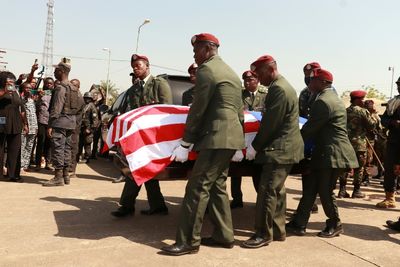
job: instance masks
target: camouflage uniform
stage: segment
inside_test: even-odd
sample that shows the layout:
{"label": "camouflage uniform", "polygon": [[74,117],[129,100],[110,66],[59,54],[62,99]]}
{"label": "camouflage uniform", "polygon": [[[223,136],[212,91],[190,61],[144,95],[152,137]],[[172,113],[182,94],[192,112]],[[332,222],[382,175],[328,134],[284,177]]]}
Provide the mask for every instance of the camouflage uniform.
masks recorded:
{"label": "camouflage uniform", "polygon": [[82,121],[79,142],[79,155],[82,154],[82,149],[85,148],[84,158],[88,161],[92,153],[91,147],[93,140],[94,133],[100,124],[98,112],[94,102],[90,102],[84,106],[82,114]]}
{"label": "camouflage uniform", "polygon": [[367,132],[371,131],[375,128],[376,122],[369,112],[369,111],[361,107],[352,104],[351,106],[347,108],[347,127],[349,139],[356,153],[360,167],[355,169],[354,170],[353,180],[353,184],[355,188],[360,186],[363,176],[365,169],[367,157]]}
{"label": "camouflage uniform", "polygon": [[300,92],[299,99],[299,116],[301,117],[308,118],[309,116],[311,107],[315,100],[316,96],[316,94],[312,94],[310,90],[306,87]]}

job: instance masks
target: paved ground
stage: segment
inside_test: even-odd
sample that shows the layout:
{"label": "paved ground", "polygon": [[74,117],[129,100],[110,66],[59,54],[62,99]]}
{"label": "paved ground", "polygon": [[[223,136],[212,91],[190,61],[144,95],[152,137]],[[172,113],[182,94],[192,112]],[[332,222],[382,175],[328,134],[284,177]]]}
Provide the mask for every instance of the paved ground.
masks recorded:
{"label": "paved ground", "polygon": [[[360,200],[347,199],[339,200],[340,212],[346,233],[334,239],[324,239],[317,237],[316,233],[324,227],[325,218],[320,205],[320,213],[311,216],[307,237],[289,236],[285,242],[274,242],[266,247],[254,250],[246,250],[239,247],[240,242],[248,238],[252,232],[256,194],[252,187],[251,179],[244,179],[243,186],[245,208],[233,211],[236,245],[233,249],[201,247],[199,254],[177,257],[162,256],[158,254],[159,248],[165,244],[173,243],[179,207],[184,191],[185,181],[162,181],[161,186],[170,210],[170,215],[148,217],[140,215],[138,209],[147,208],[146,193],[142,190],[138,200],[136,215],[127,219],[119,220],[113,218],[108,214],[116,208],[123,184],[111,184],[111,177],[117,177],[118,171],[108,162],[100,158],[89,165],[79,164],[79,178],[73,180],[70,186],[51,188],[41,187],[40,182],[51,178],[50,173],[29,173],[25,178],[25,183],[19,184],[0,181],[0,266],[190,266],[357,266],[399,266],[400,258],[400,235],[383,226],[387,218],[394,219],[400,215],[399,209],[383,210],[375,209],[374,205],[383,198],[382,190],[377,182],[366,189],[367,198]],[[292,214],[297,205],[301,192],[300,178],[291,176],[287,179],[288,203],[288,217]],[[204,235],[209,235],[211,226],[206,218],[203,230]]]}

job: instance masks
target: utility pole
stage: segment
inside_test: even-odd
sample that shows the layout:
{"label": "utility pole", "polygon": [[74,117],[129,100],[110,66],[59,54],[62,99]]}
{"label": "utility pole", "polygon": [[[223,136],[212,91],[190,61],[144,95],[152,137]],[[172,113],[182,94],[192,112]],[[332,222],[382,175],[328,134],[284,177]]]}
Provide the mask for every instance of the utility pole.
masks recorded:
{"label": "utility pole", "polygon": [[45,66],[46,71],[45,72],[45,76],[48,77],[52,77],[53,75],[53,39],[54,17],[54,0],[48,0],[47,7],[48,7],[48,11],[46,29],[44,44],[42,61],[42,65]]}
{"label": "utility pole", "polygon": [[394,66],[390,66],[389,65],[388,70],[392,72],[391,87],[390,95],[390,99],[392,98],[393,90],[394,74]]}

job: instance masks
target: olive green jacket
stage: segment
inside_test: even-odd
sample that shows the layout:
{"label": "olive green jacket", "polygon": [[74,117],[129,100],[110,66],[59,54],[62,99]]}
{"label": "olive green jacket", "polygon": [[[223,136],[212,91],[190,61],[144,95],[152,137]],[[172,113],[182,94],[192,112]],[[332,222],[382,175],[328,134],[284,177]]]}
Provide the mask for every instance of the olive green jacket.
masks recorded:
{"label": "olive green jacket", "polygon": [[311,164],[313,168],[354,168],[358,167],[358,163],[355,152],[349,140],[346,126],[347,122],[347,117],[346,110],[343,103],[339,98],[334,91],[329,88],[322,91],[317,97],[310,111],[310,118],[304,125],[301,130],[304,141],[312,140],[315,146],[312,153]]}
{"label": "olive green jacket", "polygon": [[142,88],[139,80],[137,80],[127,92],[128,101],[127,102],[128,105],[125,111],[129,111],[137,108],[143,106],[155,104],[172,104],[172,96],[171,89],[167,81],[163,78],[150,75],[150,76]]}
{"label": "olive green jacket", "polygon": [[243,125],[244,116],[243,111],[242,94],[241,83],[239,77],[235,73],[218,55],[212,57],[198,67],[196,74],[196,83],[194,89],[194,98],[187,117],[183,141],[194,144],[194,150],[213,149],[241,149],[245,148]]}
{"label": "olive green jacket", "polygon": [[242,94],[244,106],[244,110],[264,112],[265,110],[265,99],[267,95],[268,91],[269,90],[265,87],[261,85],[260,84],[257,88],[257,92],[255,96],[253,102],[252,100],[250,91],[246,90],[243,90],[243,94]]}
{"label": "olive green jacket", "polygon": [[279,75],[276,80],[272,82],[268,88],[268,93],[265,102],[265,112],[262,118],[258,132],[253,140],[252,145],[257,152],[256,157],[256,162],[260,163],[293,164],[299,162],[304,156],[304,144],[300,132],[299,123],[298,99],[294,89],[283,76]]}

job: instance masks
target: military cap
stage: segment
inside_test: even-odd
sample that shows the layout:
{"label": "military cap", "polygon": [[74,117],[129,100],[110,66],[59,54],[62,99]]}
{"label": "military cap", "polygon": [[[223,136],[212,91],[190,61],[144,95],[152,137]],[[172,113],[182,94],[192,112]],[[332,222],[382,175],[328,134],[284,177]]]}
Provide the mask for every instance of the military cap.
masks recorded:
{"label": "military cap", "polygon": [[245,78],[253,77],[258,78],[257,74],[254,72],[250,70],[245,71],[242,75],[242,79],[247,79]]}
{"label": "military cap", "polygon": [[188,69],[188,73],[192,73],[190,72],[198,68],[198,65],[195,63],[194,63],[190,65]]}
{"label": "military cap", "polygon": [[251,71],[255,71],[257,67],[264,63],[264,64],[268,64],[274,62],[275,62],[275,60],[272,56],[268,55],[264,55],[260,57],[250,65],[250,67]]}
{"label": "military cap", "polygon": [[191,39],[191,44],[193,45],[197,42],[209,42],[214,43],[218,48],[220,44],[218,39],[213,35],[208,33],[199,33],[201,34],[194,35]]}
{"label": "military cap", "polygon": [[54,66],[52,67],[59,68],[69,71],[68,72],[71,70],[71,66],[70,64],[71,60],[65,57],[63,57],[60,62],[56,65],[52,65]]}
{"label": "military cap", "polygon": [[312,63],[307,63],[303,68],[304,71],[307,70],[320,69],[321,67],[319,63],[315,62],[310,62]]}
{"label": "military cap", "polygon": [[400,84],[400,76],[396,82],[396,84]]}
{"label": "military cap", "polygon": [[145,56],[143,55],[133,54],[131,57],[131,62],[137,61],[138,60],[142,60],[147,62],[148,63],[149,63],[149,59]]}
{"label": "military cap", "polygon": [[330,82],[331,84],[333,81],[333,76],[329,71],[322,69],[314,69],[310,75],[311,78],[317,79]]}
{"label": "military cap", "polygon": [[366,96],[367,92],[362,90],[354,90],[356,91],[352,91],[350,94],[351,99],[362,98],[364,98]]}

